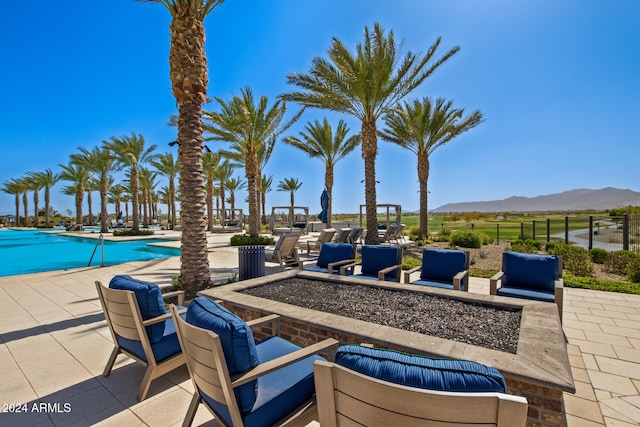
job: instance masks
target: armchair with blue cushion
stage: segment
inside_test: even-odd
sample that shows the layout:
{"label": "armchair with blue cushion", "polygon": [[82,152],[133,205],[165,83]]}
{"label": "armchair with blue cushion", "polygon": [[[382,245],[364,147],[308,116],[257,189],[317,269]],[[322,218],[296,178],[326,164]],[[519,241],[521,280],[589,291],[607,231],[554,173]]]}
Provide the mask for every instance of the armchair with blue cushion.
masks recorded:
{"label": "armchair with blue cushion", "polygon": [[[159,287],[153,283],[134,279],[126,275],[118,275],[111,280],[108,288],[99,281],[95,282],[106,320],[113,338],[114,347],[103,372],[103,376],[109,376],[118,355],[125,354],[147,367],[136,397],[141,401],[145,399],[152,381],[185,363],[176,332],[175,325],[170,313],[165,307],[164,298],[177,296],[179,305],[183,305],[184,291],[180,291],[162,294]],[[186,307],[180,307],[180,313],[186,312]]]}
{"label": "armchair with blue cushion", "polygon": [[[319,256],[317,257],[315,265],[308,263],[309,259],[299,261],[299,268],[303,270],[327,273],[331,274],[339,272],[339,266],[355,262],[354,245],[347,243],[335,243],[329,242],[323,244],[320,250]],[[306,261],[308,264],[304,265]]]}
{"label": "armchair with blue cushion", "polygon": [[302,348],[277,336],[273,336],[258,342],[254,341],[251,327],[271,325],[273,334],[279,333],[279,316],[273,315],[247,322],[241,319],[213,300],[201,296],[195,298],[189,306],[185,320],[181,319],[173,305],[171,309],[177,326],[179,339],[186,357],[187,365],[195,391],[182,426],[191,425],[199,405],[204,404],[223,425],[264,427],[295,420],[296,425],[305,425],[315,419],[317,414],[314,397],[313,363],[317,360],[326,360],[314,353],[323,352],[331,355],[338,345],[336,340],[330,339]]}
{"label": "armchair with blue cushion", "polygon": [[319,422],[323,427],[340,425],[339,419],[347,419],[358,425],[376,426],[399,425],[490,425],[502,427],[526,426],[528,404],[526,398],[506,394],[506,385],[503,376],[494,368],[471,361],[447,359],[435,359],[388,350],[352,345],[339,347],[335,357],[335,363],[319,361],[314,362]]}
{"label": "armchair with blue cushion", "polygon": [[[384,245],[364,245],[361,250],[362,259],[361,262],[348,264],[340,267],[340,275],[347,275],[349,271],[355,277],[359,278],[376,279],[382,281],[391,281],[400,282],[402,263],[402,249],[396,246]],[[354,269],[356,265],[361,265],[360,274],[355,274]]]}
{"label": "armchair with blue cushion", "polygon": [[[409,270],[404,273],[404,283],[435,287],[446,289],[469,291],[469,253],[461,250],[437,249],[427,248],[423,250],[422,265]],[[421,271],[419,280],[410,281],[410,275],[416,271]]]}
{"label": "armchair with blue cushion", "polygon": [[562,272],[563,268],[562,257],[554,255],[529,254],[514,252],[503,252],[502,271],[493,276],[490,280],[490,294],[495,295],[535,300],[556,303],[559,311],[560,320],[562,320],[563,306],[563,289]]}

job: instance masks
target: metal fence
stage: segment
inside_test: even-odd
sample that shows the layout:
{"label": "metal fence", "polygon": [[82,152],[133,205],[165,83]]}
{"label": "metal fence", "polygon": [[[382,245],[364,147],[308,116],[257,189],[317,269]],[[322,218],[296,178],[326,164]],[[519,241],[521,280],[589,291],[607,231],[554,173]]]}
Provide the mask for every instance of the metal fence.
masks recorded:
{"label": "metal fence", "polygon": [[554,240],[583,247],[589,250],[593,248],[601,248],[610,252],[620,250],[630,250],[640,254],[640,215],[626,215],[615,217],[599,216],[577,217],[566,217],[562,219],[551,219],[533,220],[529,222],[521,222],[519,237],[523,239],[533,239],[546,241]]}

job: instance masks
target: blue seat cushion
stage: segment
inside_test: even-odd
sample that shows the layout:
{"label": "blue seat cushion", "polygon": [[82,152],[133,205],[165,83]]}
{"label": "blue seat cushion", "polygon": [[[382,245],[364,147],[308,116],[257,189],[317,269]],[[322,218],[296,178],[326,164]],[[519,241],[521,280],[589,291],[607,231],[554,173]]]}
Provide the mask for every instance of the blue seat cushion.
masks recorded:
{"label": "blue seat cushion", "polygon": [[[151,319],[167,312],[160,288],[154,283],[138,280],[126,275],[117,275],[110,280],[109,288],[119,290],[133,291],[135,295],[143,320]],[[146,327],[147,334],[151,343],[158,343],[164,338],[165,322],[160,323]]]}
{"label": "blue seat cushion", "polygon": [[[181,353],[181,347],[176,332],[175,325],[173,319],[169,319],[164,322],[164,330],[162,338],[158,341],[150,344],[157,364],[177,354]],[[141,342],[117,336],[118,345],[123,349],[133,354],[142,360],[148,362],[143,349]],[[178,309],[182,309],[186,307],[178,307]]]}
{"label": "blue seat cushion", "polygon": [[[252,408],[248,411],[243,413],[244,425],[250,427],[264,427],[273,425],[280,419],[290,413],[293,409],[311,399],[315,391],[315,387],[313,375],[313,361],[318,360],[325,360],[319,356],[312,356],[259,378],[257,390],[257,398]],[[293,352],[301,348],[279,337],[270,337],[256,345],[260,359],[263,363]],[[228,425],[232,425],[227,407],[220,403],[201,393],[207,404],[226,421]]]}
{"label": "blue seat cushion", "polygon": [[[371,245],[366,245],[362,247],[362,256],[361,275],[377,276],[378,272],[381,270],[398,264],[399,260],[399,248],[393,246]],[[397,279],[399,272],[399,268],[385,275],[385,280],[390,279]]]}
{"label": "blue seat cushion", "polygon": [[316,263],[317,267],[328,269],[328,264],[336,262],[351,259],[353,252],[353,245],[346,243],[333,243],[329,242],[322,245],[318,259]]}
{"label": "blue seat cushion", "polygon": [[435,359],[388,350],[370,348],[354,345],[346,345],[338,349],[335,360],[337,364],[365,375],[397,384],[424,389],[453,392],[506,392],[506,386],[503,376],[494,368],[476,362],[450,359]]}
{"label": "blue seat cushion", "polygon": [[[448,289],[452,290],[453,288],[453,283],[451,282],[441,282],[433,280],[417,280],[412,282],[411,283],[411,284],[424,286],[435,287],[443,289]],[[462,283],[461,285],[461,289],[465,290],[465,288]]]}
{"label": "blue seat cushion", "polygon": [[504,287],[504,286],[497,289],[497,295],[502,296],[518,298],[535,300],[547,302],[554,302],[555,296],[553,292],[549,292],[529,289],[522,288],[508,287]]}
{"label": "blue seat cushion", "polygon": [[549,255],[529,254],[513,252],[504,252],[503,257],[503,265],[504,277],[502,286],[536,290],[550,292],[554,293],[555,281],[558,276],[558,257],[554,255]]}
{"label": "blue seat cushion", "polygon": [[[207,297],[200,296],[196,298],[189,304],[186,317],[187,323],[213,332],[219,336],[230,377],[247,371],[257,366],[260,361],[252,333],[250,327],[241,319],[222,306]],[[254,405],[257,394],[257,382],[253,381],[234,389],[240,411],[250,411]]]}
{"label": "blue seat cushion", "polygon": [[465,252],[457,250],[450,250],[432,249],[428,248],[423,251],[422,266],[420,279],[425,281],[448,282],[452,283],[454,276],[460,272],[465,270],[466,264],[466,256]]}

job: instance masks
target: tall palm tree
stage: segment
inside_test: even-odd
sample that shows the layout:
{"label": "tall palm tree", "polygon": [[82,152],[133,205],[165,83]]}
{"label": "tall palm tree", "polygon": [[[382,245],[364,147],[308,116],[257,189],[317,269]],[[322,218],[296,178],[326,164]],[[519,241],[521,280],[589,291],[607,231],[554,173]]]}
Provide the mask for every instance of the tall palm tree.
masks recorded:
{"label": "tall palm tree", "polygon": [[266,175],[263,175],[261,184],[261,197],[262,213],[263,219],[262,223],[265,224],[267,223],[266,202],[266,194],[272,190],[273,177],[271,176],[267,177]]}
{"label": "tall palm tree", "polygon": [[295,192],[301,188],[302,184],[297,178],[290,177],[292,178],[286,178],[278,183],[277,191],[289,192],[290,196],[290,201],[289,218],[290,226],[292,226],[294,218]]}
{"label": "tall palm tree", "polygon": [[175,180],[179,173],[179,164],[178,159],[174,159],[173,153],[166,153],[158,156],[155,160],[151,161],[151,165],[156,168],[159,173],[163,175],[168,179],[169,183],[168,189],[169,191],[168,195],[169,199],[167,204],[169,212],[168,219],[172,225],[176,223],[176,193]]}
{"label": "tall palm tree", "polygon": [[119,218],[121,211],[121,202],[124,202],[125,196],[128,192],[128,188],[121,184],[110,186],[109,192],[111,196],[109,201],[115,205],[116,218],[120,219]]}
{"label": "tall palm tree", "polygon": [[234,219],[235,211],[234,213],[235,207],[236,192],[242,189],[246,188],[246,182],[239,178],[229,178],[226,183],[226,189],[229,190],[229,200],[231,212],[232,218],[230,219]]}
{"label": "tall palm tree", "polygon": [[234,96],[229,102],[216,98],[221,110],[220,113],[204,112],[205,124],[205,130],[211,134],[210,140],[230,142],[232,146],[227,150],[221,150],[224,156],[239,163],[244,164],[249,194],[249,234],[256,237],[260,229],[260,210],[259,197],[261,185],[262,167],[261,162],[272,149],[278,136],[287,130],[300,117],[301,111],[289,122],[283,123],[284,116],[286,111],[286,102],[282,99],[278,100],[269,108],[267,96],[261,96],[256,105],[250,88],[246,87],[241,90],[241,96]]}
{"label": "tall palm tree", "polygon": [[29,191],[33,191],[34,211],[34,227],[37,227],[39,224],[39,192],[42,188],[42,184],[37,178],[33,176],[34,172],[27,172],[27,177],[24,178],[26,186]]}
{"label": "tall palm tree", "polygon": [[421,100],[415,100],[412,104],[405,102],[402,106],[395,109],[385,117],[386,128],[380,133],[382,138],[412,152],[417,155],[417,170],[420,189],[420,235],[428,237],[428,193],[427,182],[429,177],[430,167],[429,157],[438,148],[444,145],[459,135],[477,126],[482,120],[483,116],[479,110],[475,111],[463,118],[464,109],[455,109],[452,102],[441,98],[434,101],[426,97]]}
{"label": "tall palm tree", "polygon": [[41,186],[45,191],[44,195],[45,207],[45,224],[48,228],[50,225],[50,191],[52,187],[60,181],[60,176],[57,172],[55,175],[49,167],[42,172],[34,172],[30,173],[31,177],[38,180]]}
{"label": "tall palm tree", "polygon": [[[78,147],[79,153],[70,155],[73,162],[82,164],[92,173],[95,180],[95,188],[99,190],[100,196],[100,206],[101,212],[100,216],[101,228],[101,233],[108,233],[108,198],[110,187],[110,183],[113,179],[112,174],[117,171],[119,167],[112,151],[102,147],[94,147],[91,151],[83,147]],[[92,209],[90,200],[89,205],[89,221],[92,222]],[[90,190],[87,195],[90,196]]]}
{"label": "tall palm tree", "polygon": [[71,184],[65,187],[64,194],[75,195],[76,217],[76,224],[83,225],[83,217],[82,204],[84,199],[85,189],[89,181],[91,176],[89,171],[83,163],[76,163],[72,160],[68,165],[59,165],[62,169],[60,175],[62,180],[71,182]]}
{"label": "tall palm tree", "polygon": [[300,132],[301,139],[294,137],[288,137],[284,138],[284,142],[293,146],[307,153],[310,157],[321,159],[325,165],[325,187],[329,196],[328,217],[328,222],[327,226],[331,228],[332,200],[332,189],[334,182],[334,168],[336,163],[354,150],[359,145],[361,140],[360,135],[353,135],[347,139],[349,128],[344,120],[340,120],[334,136],[332,128],[326,118],[321,123],[317,120],[312,123],[308,123],[305,127],[306,132]]}
{"label": "tall palm tree", "polygon": [[143,228],[149,228],[149,217],[153,215],[153,193],[158,184],[156,180],[157,172],[156,172],[144,167],[139,170],[139,180],[142,200],[140,204],[143,211]]}
{"label": "tall palm tree", "polygon": [[328,52],[330,61],[317,57],[313,59],[309,74],[301,74],[293,73],[288,75],[288,82],[302,89],[284,95],[285,99],[294,101],[306,106],[341,112],[354,116],[361,121],[362,155],[364,160],[366,213],[367,227],[366,244],[379,244],[377,228],[375,161],[377,154],[377,120],[385,115],[403,98],[418,86],[442,64],[458,51],[459,47],[452,48],[437,60],[431,61],[440,43],[439,37],[424,55],[417,55],[409,51],[400,63],[398,49],[392,30],[387,33],[376,22],[372,32],[365,26],[364,43],[357,43],[355,56],[351,54],[341,42],[334,38]]}
{"label": "tall palm tree", "polygon": [[182,236],[181,245],[181,266],[180,283],[189,298],[193,298],[198,291],[211,285],[207,247],[207,238],[206,234],[204,180],[202,165],[203,146],[202,103],[207,101],[208,70],[205,49],[205,36],[204,19],[224,0],[139,0],[144,2],[158,3],[167,8],[173,18],[170,27],[171,38],[169,58],[172,89],[179,109],[178,130],[178,155],[180,167],[181,207]]}
{"label": "tall palm tree", "polygon": [[3,186],[0,190],[8,194],[16,196],[15,197],[16,226],[19,226],[20,222],[20,217],[19,213],[20,207],[20,196],[23,192],[24,183],[19,179],[13,178],[10,180],[4,181]]}
{"label": "tall palm tree", "polygon": [[203,167],[206,183],[206,195],[207,215],[208,231],[212,232],[214,225],[213,201],[215,192],[214,183],[216,179],[216,174],[221,158],[221,154],[218,152],[206,152],[203,157]]}
{"label": "tall palm tree", "polygon": [[129,136],[111,137],[110,141],[105,141],[103,146],[113,152],[119,167],[123,167],[127,169],[129,175],[130,187],[130,193],[132,197],[133,230],[139,230],[139,171],[145,164],[156,158],[153,152],[156,148],[156,144],[145,148],[145,141],[143,136],[133,133]]}
{"label": "tall palm tree", "polygon": [[218,184],[218,196],[221,201],[221,218],[222,224],[225,224],[226,210],[225,201],[226,183],[231,177],[236,166],[227,159],[225,158],[218,166],[215,172],[215,178]]}

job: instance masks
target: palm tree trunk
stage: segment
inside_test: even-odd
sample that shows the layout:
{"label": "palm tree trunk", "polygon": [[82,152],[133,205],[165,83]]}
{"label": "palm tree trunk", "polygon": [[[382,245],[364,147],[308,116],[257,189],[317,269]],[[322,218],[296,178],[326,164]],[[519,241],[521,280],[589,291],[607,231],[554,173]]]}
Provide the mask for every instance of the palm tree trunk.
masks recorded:
{"label": "palm tree trunk", "polygon": [[34,193],[34,198],[33,196],[34,204],[34,226],[38,228],[39,220],[39,195],[37,189]]}
{"label": "palm tree trunk", "polygon": [[107,210],[108,204],[108,185],[106,176],[102,177],[100,182],[101,210],[101,233],[108,233],[108,214]]}
{"label": "palm tree trunk", "polygon": [[76,224],[81,225],[83,224],[82,205],[82,204],[84,197],[84,189],[82,185],[79,185],[76,191],[76,195],[75,199],[76,205]]}
{"label": "palm tree trunk", "polygon": [[170,204],[171,206],[170,219],[172,227],[176,224],[176,195],[175,184],[174,179],[170,179]]}
{"label": "palm tree trunk", "polygon": [[16,216],[15,214],[16,220],[15,225],[17,228],[20,224],[19,207],[20,209],[20,198],[19,194],[16,194],[15,196],[15,200]]}
{"label": "palm tree trunk", "polygon": [[213,232],[214,221],[213,208],[214,186],[213,179],[207,179],[207,215],[208,231]]}
{"label": "palm tree trunk", "polygon": [[180,113],[178,139],[181,143],[179,149],[180,176],[179,180],[180,190],[182,232],[181,247],[181,271],[180,282],[188,297],[193,298],[197,292],[211,285],[207,247],[207,223],[205,215],[205,193],[204,176],[202,160],[203,141],[201,120],[202,112],[200,103],[180,105]]}
{"label": "palm tree trunk", "polygon": [[256,153],[248,153],[246,161],[246,174],[249,193],[249,232],[251,236],[258,236],[260,229],[260,219],[259,186],[261,186],[261,177],[258,159]]}
{"label": "palm tree trunk", "polygon": [[143,208],[143,228],[148,228],[149,222],[149,192],[147,189],[143,189],[143,200],[142,204]]}
{"label": "palm tree trunk", "polygon": [[133,223],[132,230],[137,231],[139,230],[139,220],[140,222],[139,213],[139,189],[138,170],[135,166],[131,168],[130,181],[131,185],[132,209],[132,221]]}
{"label": "palm tree trunk", "polygon": [[92,192],[90,191],[87,192],[88,208],[88,214],[89,212],[88,219],[88,225],[93,225],[94,221],[93,222],[92,202]]}
{"label": "palm tree trunk", "polygon": [[28,225],[28,196],[26,190],[23,194],[23,198],[24,218],[24,226],[27,227]]}
{"label": "palm tree trunk", "polygon": [[46,185],[45,190],[45,224],[48,228],[50,225],[50,208],[49,210],[50,204],[50,187]]}
{"label": "palm tree trunk", "polygon": [[418,153],[418,174],[420,193],[420,235],[423,237],[428,237],[428,189],[427,185],[429,173],[429,162],[428,153]]}
{"label": "palm tree trunk", "polygon": [[370,245],[375,245],[379,244],[377,216],[376,184],[375,171],[375,158],[377,154],[377,131],[375,122],[369,122],[363,121],[362,126],[362,154],[364,159],[365,175],[365,195],[366,217],[366,226],[367,232],[365,240],[365,244]]}
{"label": "palm tree trunk", "polygon": [[329,201],[328,205],[327,214],[328,221],[326,227],[331,229],[332,222],[331,218],[332,212],[332,190],[334,179],[334,170],[332,166],[327,166],[325,173],[325,187],[327,191],[329,197]]}

